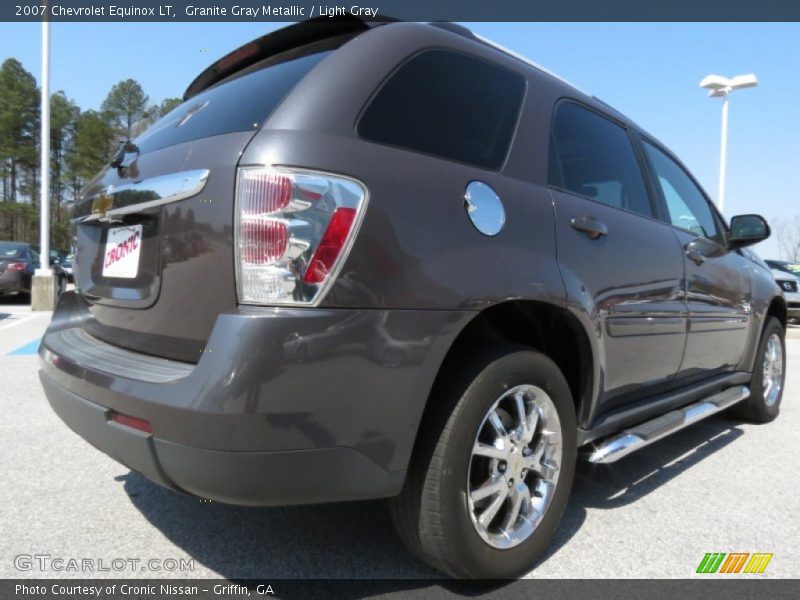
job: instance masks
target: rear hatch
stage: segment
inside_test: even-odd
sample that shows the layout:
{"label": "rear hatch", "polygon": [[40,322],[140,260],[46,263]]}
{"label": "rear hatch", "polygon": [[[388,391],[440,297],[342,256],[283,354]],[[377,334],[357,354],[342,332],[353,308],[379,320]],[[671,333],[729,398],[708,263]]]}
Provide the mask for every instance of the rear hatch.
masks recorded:
{"label": "rear hatch", "polygon": [[21,260],[22,250],[20,245],[16,243],[0,241],[0,275],[2,275],[6,270],[9,264],[13,263],[17,263]]}
{"label": "rear hatch", "polygon": [[[234,194],[237,163],[249,142],[292,88],[327,56],[353,36],[355,31],[330,37],[331,29],[319,30],[325,39],[310,40],[307,27],[304,35],[291,37],[283,30],[252,42],[212,65],[188,88],[186,101],[136,139],[123,145],[117,157],[85,190],[75,209],[76,240],[75,281],[93,316],[84,324],[88,333],[107,342],[144,353],[187,362],[198,362],[217,316],[237,307],[233,242]],[[269,41],[277,35],[278,45]]]}

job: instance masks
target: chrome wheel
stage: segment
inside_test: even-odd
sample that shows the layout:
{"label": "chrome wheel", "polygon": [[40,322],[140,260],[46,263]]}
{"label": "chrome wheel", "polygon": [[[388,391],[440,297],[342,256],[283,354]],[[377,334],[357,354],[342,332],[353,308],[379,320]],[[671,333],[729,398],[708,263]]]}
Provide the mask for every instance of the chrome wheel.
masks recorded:
{"label": "chrome wheel", "polygon": [[764,354],[762,383],[763,387],[763,398],[768,406],[773,405],[778,399],[781,392],[783,381],[783,349],[780,337],[777,333],[772,333],[768,338]]}
{"label": "chrome wheel", "polygon": [[544,516],[553,498],[560,471],[562,454],[562,440],[561,425],[555,405],[549,395],[541,388],[531,385],[521,385],[508,390],[494,402],[484,417],[474,441],[467,480],[467,501],[472,522],[480,537],[493,548],[506,549],[516,546],[530,537]]}

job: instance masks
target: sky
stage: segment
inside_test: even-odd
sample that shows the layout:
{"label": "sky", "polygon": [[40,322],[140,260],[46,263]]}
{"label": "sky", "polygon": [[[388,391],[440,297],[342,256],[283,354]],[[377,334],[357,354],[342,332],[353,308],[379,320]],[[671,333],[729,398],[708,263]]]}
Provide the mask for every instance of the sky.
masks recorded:
{"label": "sky", "polygon": [[[800,52],[800,23],[466,23],[473,31],[533,60],[621,111],[670,148],[687,165],[712,198],[716,198],[719,163],[721,100],[708,98],[698,84],[709,73],[731,76],[753,72],[759,77],[759,87],[734,92],[730,104],[725,215],[759,212],[773,223],[800,215],[800,191],[790,183],[800,169],[800,73],[796,67]],[[167,97],[180,96],[190,81],[215,59],[282,24],[249,22],[245,23],[52,23],[51,90],[62,90],[83,109],[98,107],[113,84],[126,78],[138,79],[154,104]],[[0,23],[0,61],[14,56],[39,79],[40,67],[40,25],[36,23]],[[765,258],[777,258],[779,250],[774,236],[755,249]]]}

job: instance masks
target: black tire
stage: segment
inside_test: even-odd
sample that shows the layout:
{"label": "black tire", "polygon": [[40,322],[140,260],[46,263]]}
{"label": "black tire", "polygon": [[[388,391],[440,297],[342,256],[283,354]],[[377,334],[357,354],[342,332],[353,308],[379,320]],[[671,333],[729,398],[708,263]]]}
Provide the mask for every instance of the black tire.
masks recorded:
{"label": "black tire", "polygon": [[[505,345],[476,356],[439,384],[428,402],[433,403],[423,422],[403,491],[400,496],[391,500],[391,513],[396,529],[410,551],[439,570],[458,578],[497,579],[515,578],[529,571],[546,548],[561,519],[569,497],[575,468],[577,427],[573,399],[567,382],[554,362],[544,355],[523,346]],[[559,476],[549,508],[529,538],[510,549],[497,549],[482,539],[471,522],[467,499],[467,475],[474,440],[485,415],[495,400],[512,387],[525,384],[535,385],[547,393],[555,406],[562,429],[562,457]]]}
{"label": "black tire", "polygon": [[[785,384],[786,362],[785,331],[780,321],[774,317],[770,317],[765,326],[759,344],[754,364],[753,376],[750,385],[751,394],[747,400],[734,407],[734,414],[741,419],[757,423],[764,423],[772,421],[778,416]],[[765,397],[764,372],[763,368],[768,342],[771,336],[776,334],[778,336],[783,359],[780,390],[776,400],[769,404]]]}

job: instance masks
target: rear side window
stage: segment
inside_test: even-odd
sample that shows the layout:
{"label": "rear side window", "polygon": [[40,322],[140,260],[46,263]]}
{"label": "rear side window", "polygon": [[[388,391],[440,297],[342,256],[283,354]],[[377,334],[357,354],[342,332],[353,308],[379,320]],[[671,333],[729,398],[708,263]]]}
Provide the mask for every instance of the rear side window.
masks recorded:
{"label": "rear side window", "polygon": [[259,129],[281,101],[311,69],[332,52],[330,45],[323,49],[311,47],[271,57],[249,68],[243,72],[191,98],[163,117],[135,141],[141,153],[211,136],[240,131],[253,131]]}
{"label": "rear side window", "polygon": [[549,181],[550,185],[594,200],[610,206],[635,212],[650,217],[654,216],[639,163],[626,130],[612,121],[590,110],[571,102],[561,102],[556,109],[550,143],[549,162]]}
{"label": "rear side window", "polygon": [[420,152],[496,171],[503,165],[513,136],[525,89],[525,80],[521,75],[478,59],[454,52],[439,50],[430,50],[415,56],[399,67],[379,90],[363,114],[358,125],[358,134],[367,140]]}

